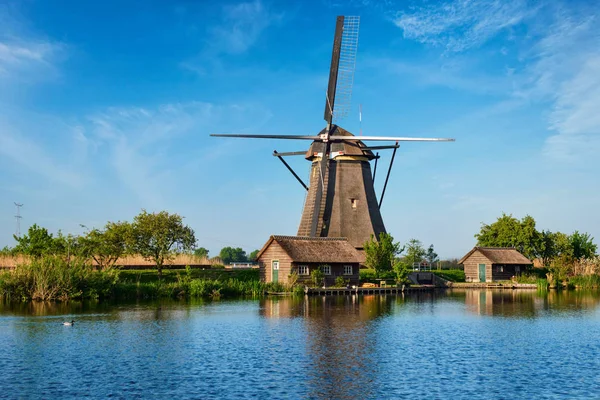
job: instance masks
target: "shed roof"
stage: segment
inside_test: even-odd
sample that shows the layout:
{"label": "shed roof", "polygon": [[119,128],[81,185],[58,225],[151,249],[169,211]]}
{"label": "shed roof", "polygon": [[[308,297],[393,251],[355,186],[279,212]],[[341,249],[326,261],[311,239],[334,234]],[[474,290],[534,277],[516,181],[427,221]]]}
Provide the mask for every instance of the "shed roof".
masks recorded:
{"label": "shed roof", "polygon": [[312,237],[300,236],[290,236],[272,235],[257,255],[257,259],[261,257],[264,251],[270,246],[273,241],[276,241],[291,258],[293,262],[318,263],[359,263],[361,260],[361,256],[357,250],[348,242],[347,238]]}
{"label": "shed roof", "polygon": [[533,263],[529,259],[522,255],[519,251],[514,248],[480,247],[475,247],[459,261],[459,264],[463,264],[465,260],[471,256],[476,251],[478,251],[491,261],[494,264],[509,264],[528,265]]}

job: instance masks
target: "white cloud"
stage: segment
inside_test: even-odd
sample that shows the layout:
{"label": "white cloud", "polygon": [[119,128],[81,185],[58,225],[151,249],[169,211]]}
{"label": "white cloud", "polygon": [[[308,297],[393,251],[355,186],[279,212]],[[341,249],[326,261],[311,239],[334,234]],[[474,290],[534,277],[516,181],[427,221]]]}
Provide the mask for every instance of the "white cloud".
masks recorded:
{"label": "white cloud", "polygon": [[201,75],[206,74],[208,68],[213,69],[222,65],[221,56],[226,55],[239,55],[244,53],[254,46],[266,29],[282,20],[283,16],[270,9],[260,0],[256,0],[248,2],[243,2],[233,5],[227,5],[223,7],[221,22],[209,28],[205,47],[196,59],[181,62],[181,67]]}
{"label": "white cloud", "polygon": [[[477,92],[489,87],[502,90],[503,82],[505,96],[549,105],[548,124],[549,135],[544,145],[543,154],[557,160],[575,162],[582,164],[598,163],[590,155],[600,151],[600,88],[600,58],[597,54],[600,47],[600,35],[596,25],[600,16],[597,8],[592,8],[580,3],[534,3],[526,1],[501,1],[458,0],[437,4],[430,4],[399,13],[394,21],[403,31],[405,37],[424,43],[444,47],[444,63],[456,57],[457,52],[473,54],[480,57],[485,57],[484,53],[476,53],[483,44],[497,45],[491,40],[503,32],[510,33],[505,38],[518,44],[519,57],[503,76],[483,76],[472,85],[459,74],[441,75],[438,70],[427,75],[431,84],[444,84],[450,87]],[[506,48],[498,44],[500,53],[506,53]]]}
{"label": "white cloud", "polygon": [[[89,117],[91,124],[90,131],[99,147],[106,147],[115,173],[124,186],[134,192],[142,202],[150,208],[159,208],[163,202],[163,194],[176,187],[178,176],[187,165],[197,165],[200,159],[210,159],[213,153],[219,153],[218,146],[222,146],[224,142],[213,142],[215,148],[209,147],[204,143],[210,130],[225,122],[229,127],[242,129],[249,126],[260,126],[270,118],[270,113],[260,106],[235,104],[224,106],[201,102],[191,102],[176,104],[167,104],[152,108],[131,107],[119,108],[111,108],[104,112]],[[196,147],[197,152],[185,145],[186,141]],[[182,148],[188,149],[185,153],[181,153]]]}
{"label": "white cloud", "polygon": [[[502,0],[487,1],[481,0],[458,0],[437,4],[432,4],[414,9],[410,12],[400,12],[394,20],[395,24],[402,29],[406,38],[412,39],[425,43],[443,46],[450,52],[460,52],[480,45],[501,32],[521,23],[536,13],[536,8],[528,7],[528,2],[523,0],[506,1]],[[460,31],[460,35],[456,35],[456,31]]]}
{"label": "white cloud", "polygon": [[281,19],[281,16],[273,13],[259,0],[250,2],[246,2],[231,6],[225,6],[224,11],[224,20],[222,24],[213,28],[211,31],[213,38],[210,45],[218,52],[234,54],[242,53],[248,50],[257,40],[265,29],[275,22]]}
{"label": "white cloud", "polygon": [[37,143],[35,139],[16,132],[14,127],[6,121],[0,120],[0,155],[9,159],[21,168],[32,172],[43,177],[48,181],[62,184],[71,187],[79,187],[83,182],[82,176],[73,168],[66,163],[58,159],[51,157],[45,149]]}

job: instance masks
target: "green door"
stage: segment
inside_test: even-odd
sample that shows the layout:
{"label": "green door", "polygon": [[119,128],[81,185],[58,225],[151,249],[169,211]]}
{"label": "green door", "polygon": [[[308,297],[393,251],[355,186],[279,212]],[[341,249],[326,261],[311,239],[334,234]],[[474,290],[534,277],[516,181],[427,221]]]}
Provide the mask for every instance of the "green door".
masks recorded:
{"label": "green door", "polygon": [[480,282],[486,282],[486,264],[479,264],[479,278]]}
{"label": "green door", "polygon": [[272,260],[272,282],[278,282],[279,265],[279,261],[274,260],[273,262]]}

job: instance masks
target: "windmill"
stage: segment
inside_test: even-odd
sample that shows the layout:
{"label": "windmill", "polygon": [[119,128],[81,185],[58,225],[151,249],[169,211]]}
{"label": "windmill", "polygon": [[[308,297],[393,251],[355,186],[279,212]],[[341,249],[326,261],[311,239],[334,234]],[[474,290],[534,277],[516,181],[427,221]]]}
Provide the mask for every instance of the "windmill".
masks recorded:
{"label": "windmill", "polygon": [[[308,151],[301,151],[280,153],[274,150],[273,155],[279,159],[307,191],[303,212],[297,236],[324,237],[345,237],[358,249],[362,249],[365,242],[373,235],[377,238],[385,229],[380,210],[397,150],[401,141],[425,141],[429,142],[454,141],[454,139],[375,136],[355,136],[335,123],[349,113],[357,49],[360,17],[337,16],[329,78],[325,102],[324,118],[327,126],[316,135],[280,135],[210,134],[216,137],[304,140],[313,141]],[[393,149],[384,185],[378,202],[374,187],[374,183],[379,155],[377,150]],[[303,155],[311,164],[308,186],[282,157]],[[365,141],[393,142],[393,144],[377,146],[366,146]],[[375,165],[371,173],[371,160]]]}

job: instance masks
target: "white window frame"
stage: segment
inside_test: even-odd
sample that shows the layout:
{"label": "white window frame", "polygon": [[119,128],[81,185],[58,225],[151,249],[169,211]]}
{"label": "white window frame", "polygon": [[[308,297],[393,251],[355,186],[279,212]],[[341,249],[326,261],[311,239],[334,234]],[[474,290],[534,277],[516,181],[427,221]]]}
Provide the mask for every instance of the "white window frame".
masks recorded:
{"label": "white window frame", "polygon": [[298,265],[297,267],[298,275],[302,276],[306,276],[310,275],[309,265]]}
{"label": "white window frame", "polygon": [[321,266],[323,274],[326,275],[331,275],[331,266],[329,265],[323,265]]}
{"label": "white window frame", "polygon": [[[351,265],[344,265],[344,271],[343,275],[353,275],[353,266]],[[350,273],[347,272],[350,271]]]}

